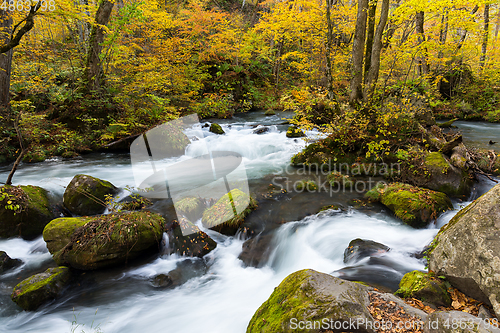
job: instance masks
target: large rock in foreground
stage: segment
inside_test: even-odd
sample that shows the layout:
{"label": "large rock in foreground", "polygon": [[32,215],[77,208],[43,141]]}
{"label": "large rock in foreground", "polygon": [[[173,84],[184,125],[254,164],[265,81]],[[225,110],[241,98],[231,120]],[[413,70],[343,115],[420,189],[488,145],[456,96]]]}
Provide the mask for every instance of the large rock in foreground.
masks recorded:
{"label": "large rock in foreground", "polygon": [[45,272],[34,275],[24,280],[15,287],[11,296],[12,300],[18,305],[25,310],[32,311],[36,309],[46,302],[54,299],[60,295],[70,278],[70,270],[66,267],[59,267],[55,268],[48,268]]}
{"label": "large rock in foreground", "polygon": [[464,293],[475,299],[492,305],[497,317],[500,318],[500,184],[495,187],[478,199],[460,211],[447,225],[443,226],[433,241],[429,255],[429,269],[433,271],[438,275],[444,275],[451,284]]}
{"label": "large rock in foreground", "polygon": [[[326,321],[331,328],[331,323],[345,323],[344,331],[365,332],[375,332],[367,327],[366,323],[373,323],[373,319],[368,310],[369,303],[368,288],[360,284],[342,280],[333,276],[308,269],[293,273],[286,277],[274,291],[268,300],[262,304],[252,318],[247,328],[247,333],[256,332],[262,333],[267,332],[273,333],[278,332],[319,332],[324,331]],[[356,329],[348,326],[351,322],[364,324],[355,325]]]}
{"label": "large rock in foreground", "polygon": [[118,189],[114,185],[107,181],[86,175],[80,174],[74,177],[67,187],[64,193],[63,200],[64,205],[73,213],[81,216],[102,214],[106,208],[105,202],[106,200],[106,196],[116,194]]}
{"label": "large rock in foreground", "polygon": [[373,201],[379,201],[390,209],[399,218],[409,225],[416,228],[425,227],[429,222],[438,217],[442,212],[452,209],[453,206],[446,194],[401,183],[395,183],[388,185],[379,185],[366,193],[366,197]]}
{"label": "large rock in foreground", "polygon": [[92,218],[63,218],[54,220],[46,226],[43,235],[48,248],[56,262],[60,265],[68,265],[74,268],[85,270],[101,268],[123,263],[153,249],[158,250],[162,239],[164,219],[156,214],[145,211],[137,212],[106,215]]}
{"label": "large rock in foreground", "polygon": [[42,188],[35,186],[12,186],[6,185],[0,187],[0,237],[9,237],[20,236],[26,239],[31,239],[40,235],[46,225],[55,217],[50,207],[47,191]]}

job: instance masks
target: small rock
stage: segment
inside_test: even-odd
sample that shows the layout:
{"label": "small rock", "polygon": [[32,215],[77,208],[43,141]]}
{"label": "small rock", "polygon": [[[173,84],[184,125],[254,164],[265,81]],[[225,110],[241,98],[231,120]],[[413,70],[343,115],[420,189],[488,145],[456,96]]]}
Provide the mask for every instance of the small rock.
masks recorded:
{"label": "small rock", "polygon": [[446,307],[451,305],[451,299],[446,286],[445,282],[437,278],[430,277],[429,274],[419,271],[413,271],[406,274],[401,281],[396,295],[406,298],[415,298],[434,305],[437,307],[441,306]]}
{"label": "small rock", "polygon": [[204,232],[187,220],[181,217],[178,222],[173,222],[171,232],[169,232],[169,238],[173,248],[173,252],[177,253],[184,256],[193,257],[203,257],[217,247],[217,243]]}
{"label": "small rock", "polygon": [[159,274],[154,277],[152,281],[152,285],[157,288],[163,288],[170,287],[173,283],[173,282],[169,275],[163,274]]}
{"label": "small rock", "polygon": [[364,258],[374,256],[379,256],[384,254],[391,249],[386,245],[369,240],[364,240],[359,238],[351,241],[348,246],[344,252],[344,263],[351,264],[355,263]]}
{"label": "small rock", "polygon": [[224,131],[222,128],[219,124],[213,123],[210,126],[209,131],[215,134],[221,135],[226,133]]}
{"label": "small rock", "polygon": [[286,137],[291,138],[305,137],[305,135],[303,131],[297,127],[295,126],[291,126],[287,129],[286,136]]}
{"label": "small rock", "polygon": [[262,134],[270,131],[269,127],[265,126],[262,127],[258,128],[253,131],[254,134]]}
{"label": "small rock", "polygon": [[8,256],[6,252],[2,251],[0,251],[0,273],[2,273],[8,270],[16,267],[21,265],[22,261],[18,259],[13,259]]}

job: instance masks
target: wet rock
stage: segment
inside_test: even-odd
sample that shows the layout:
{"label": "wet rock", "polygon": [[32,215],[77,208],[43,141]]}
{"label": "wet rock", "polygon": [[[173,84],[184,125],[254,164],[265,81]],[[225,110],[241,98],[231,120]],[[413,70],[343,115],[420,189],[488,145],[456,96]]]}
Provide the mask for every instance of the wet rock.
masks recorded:
{"label": "wet rock", "polygon": [[[263,303],[253,316],[247,328],[247,333],[258,332],[321,332],[321,325],[314,327],[314,322],[320,323],[324,319],[329,322],[344,321],[358,321],[365,323],[360,325],[360,332],[375,332],[365,324],[374,322],[367,308],[369,304],[368,288],[360,284],[348,282],[314,270],[306,269],[291,274],[285,278],[273,292],[267,301]],[[309,321],[311,326],[299,329],[293,326],[300,321]]]}
{"label": "wet rock", "polygon": [[186,197],[176,202],[175,206],[178,213],[183,215],[191,221],[195,221],[202,217],[203,212],[206,207],[204,202],[201,198],[193,197]]}
{"label": "wet rock", "polygon": [[65,190],[63,197],[63,203],[73,214],[84,216],[101,214],[105,211],[106,207],[105,203],[107,195],[113,195],[117,193],[118,189],[111,183],[88,175],[79,174],[74,177]]}
{"label": "wet rock", "polygon": [[185,283],[191,279],[197,277],[204,275],[207,271],[207,267],[203,260],[197,258],[195,259],[187,259],[182,261],[177,264],[176,268],[168,273],[168,275],[172,281],[171,287],[176,287]]}
{"label": "wet rock", "polygon": [[60,265],[68,265],[74,268],[85,270],[89,270],[122,264],[147,252],[159,249],[162,238],[164,220],[160,215],[144,211],[143,212],[117,213],[97,217],[81,218],[65,218],[57,219],[48,224],[44,231],[44,239],[53,258]]}
{"label": "wet rock", "polygon": [[14,186],[6,185],[0,187],[0,237],[11,237],[20,236],[25,239],[32,239],[40,235],[47,223],[55,217],[50,205],[47,191],[42,188],[35,186]]}
{"label": "wet rock", "polygon": [[490,325],[485,321],[484,321],[479,318],[467,313],[460,311],[437,311],[428,315],[427,321],[424,327],[424,333],[499,333],[498,325]]}
{"label": "wet rock", "polygon": [[5,251],[0,251],[0,273],[2,273],[8,270],[16,267],[21,265],[22,261],[18,259],[11,259]]}
{"label": "wet rock", "polygon": [[472,298],[493,306],[496,316],[500,318],[500,185],[496,185],[492,189],[456,214],[439,232],[433,241],[429,253],[429,269],[439,275],[443,275],[455,287]]}
{"label": "wet rock", "polygon": [[431,276],[427,273],[419,271],[413,271],[404,275],[404,276],[399,285],[399,289],[395,294],[404,298],[415,298],[427,303],[433,304],[437,307],[441,306],[446,307],[451,305],[451,299],[447,290],[449,286],[442,280]]}
{"label": "wet rock", "polygon": [[209,131],[215,134],[221,135],[226,133],[224,131],[222,128],[219,124],[213,123],[210,126]]}
{"label": "wet rock", "polygon": [[184,218],[180,218],[178,224],[177,222],[173,223],[171,231],[169,233],[169,242],[172,246],[173,253],[174,252],[184,256],[193,257],[202,257],[216,248],[217,243],[206,234],[193,224]]}
{"label": "wet rock", "polygon": [[263,235],[259,235],[254,238],[248,240],[243,243],[242,247],[242,251],[238,258],[244,262],[248,266],[257,267],[261,267],[265,265],[268,261],[271,251],[271,243],[273,238],[273,234],[267,234]]}
{"label": "wet rock", "polygon": [[373,201],[379,201],[390,209],[397,217],[410,226],[417,228],[425,227],[430,221],[435,220],[441,213],[454,208],[446,194],[401,183],[393,183],[388,185],[384,184],[380,184],[365,194],[365,197]]}
{"label": "wet rock", "polygon": [[391,249],[386,245],[369,240],[364,240],[359,238],[351,241],[347,247],[344,252],[344,263],[349,264],[355,263],[364,258],[374,256],[379,256],[384,254]]}
{"label": "wet rock", "polygon": [[171,277],[165,274],[158,274],[160,275],[156,275],[152,280],[152,285],[157,288],[163,288],[170,287],[173,283]]}
{"label": "wet rock", "polygon": [[210,208],[205,210],[202,217],[202,224],[206,227],[229,236],[235,235],[240,226],[243,224],[245,218],[251,211],[257,207],[256,201],[250,196],[238,189],[234,189],[223,196]]}
{"label": "wet rock", "polygon": [[403,273],[390,267],[383,265],[362,265],[358,266],[349,266],[333,272],[331,274],[344,280],[353,281],[359,281],[364,282],[371,286],[373,286],[385,291],[394,292],[399,288],[399,283],[404,275]]}
{"label": "wet rock", "polygon": [[69,268],[61,266],[56,268],[50,268],[43,272],[30,277],[24,280],[15,287],[12,293],[11,297],[14,302],[23,309],[29,311],[33,311],[40,307],[43,304],[58,297],[62,292],[64,288],[67,284],[71,276]]}
{"label": "wet rock", "polygon": [[266,133],[270,131],[270,128],[266,126],[265,126],[257,128],[252,132],[255,134],[262,134]]}
{"label": "wet rock", "polygon": [[432,152],[425,156],[425,168],[430,172],[430,177],[422,174],[421,177],[427,177],[421,179],[422,184],[421,186],[453,196],[468,195],[472,185],[472,181],[467,171],[455,167],[446,159],[444,155],[438,152]]}
{"label": "wet rock", "polygon": [[287,129],[286,136],[286,137],[291,138],[305,137],[305,135],[303,131],[297,127],[295,126],[291,126]]}

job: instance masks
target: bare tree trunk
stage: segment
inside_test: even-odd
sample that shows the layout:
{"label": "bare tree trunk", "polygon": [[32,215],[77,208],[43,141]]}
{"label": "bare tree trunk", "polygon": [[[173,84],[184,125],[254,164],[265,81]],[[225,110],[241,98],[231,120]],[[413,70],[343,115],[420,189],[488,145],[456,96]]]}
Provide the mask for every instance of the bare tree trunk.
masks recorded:
{"label": "bare tree trunk", "polygon": [[[12,55],[13,51],[12,48],[4,53],[0,53],[0,116],[3,117],[7,116],[8,114],[7,108],[10,101],[10,97],[9,93],[10,89],[10,81],[11,73]],[[10,40],[11,31],[12,27],[12,19],[6,10],[0,10],[0,46],[6,45]],[[2,121],[6,121],[3,118]]]}
{"label": "bare tree trunk", "polygon": [[375,33],[374,38],[372,53],[370,61],[371,63],[367,77],[365,81],[365,101],[372,97],[378,79],[380,66],[380,58],[383,45],[382,44],[382,36],[386,26],[388,17],[389,9],[389,0],[383,0],[382,3],[381,14],[379,22]]}
{"label": "bare tree trunk", "polygon": [[489,14],[490,4],[486,3],[485,5],[484,12],[484,28],[482,45],[481,50],[481,54],[479,64],[481,70],[484,69],[486,58],[487,48],[489,33]]}
{"label": "bare tree trunk", "polygon": [[368,23],[366,40],[365,61],[364,65],[364,69],[365,83],[366,81],[367,75],[371,65],[371,59],[375,29],[375,19],[377,3],[377,0],[369,0],[368,17]]}
{"label": "bare tree trunk", "polygon": [[500,10],[498,10],[497,13],[497,19],[495,27],[495,40],[497,39],[500,27]]}
{"label": "bare tree trunk", "polygon": [[[441,25],[440,29],[439,42],[441,46],[445,45],[447,37],[448,29],[448,9],[446,9],[444,14],[442,16]],[[440,60],[443,56],[443,52],[442,47],[438,53],[438,57]]]}
{"label": "bare tree trunk", "polygon": [[[424,15],[425,15],[423,11],[421,11],[416,13],[416,32],[418,35],[418,44],[421,45],[424,41],[425,43],[424,20]],[[427,55],[427,51],[425,47],[420,53],[421,53],[420,57],[418,59],[418,66],[419,74],[422,75],[427,75],[429,72]]]}
{"label": "bare tree trunk", "polygon": [[331,17],[331,11],[332,7],[336,4],[336,0],[326,0],[326,8],[327,30],[326,57],[326,73],[327,83],[328,99],[334,99],[333,83],[332,68],[333,66],[331,56],[333,44],[333,23]]}
{"label": "bare tree trunk", "polygon": [[351,104],[355,104],[363,100],[363,91],[362,87],[363,75],[363,60],[365,41],[367,18],[368,0],[358,0],[358,7],[355,31],[354,35],[352,57],[352,70],[350,86],[351,91],[349,99]]}
{"label": "bare tree trunk", "polygon": [[94,26],[92,28],[89,40],[89,47],[86,61],[86,65],[84,77],[87,91],[96,91],[100,89],[103,78],[103,72],[102,63],[100,59],[100,54],[102,50],[102,44],[104,40],[104,30],[102,26],[106,25],[110,18],[114,3],[106,0],[102,0],[96,13]]}
{"label": "bare tree trunk", "polygon": [[[468,32],[469,31],[465,30],[461,33],[461,35],[460,39],[457,45],[457,51],[460,50],[464,43],[467,36]],[[478,11],[479,7],[478,5],[475,5],[471,12],[471,15],[473,15]]]}

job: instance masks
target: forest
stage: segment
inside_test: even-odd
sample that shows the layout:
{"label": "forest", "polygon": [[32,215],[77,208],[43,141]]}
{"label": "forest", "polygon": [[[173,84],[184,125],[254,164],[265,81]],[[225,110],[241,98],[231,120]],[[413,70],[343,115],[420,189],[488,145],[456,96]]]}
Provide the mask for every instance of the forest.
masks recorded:
{"label": "forest", "polygon": [[22,153],[24,162],[42,161],[49,156],[75,157],[79,154],[98,150],[113,142],[144,131],[167,120],[195,112],[201,117],[229,118],[235,113],[262,109],[270,113],[286,110],[297,111],[295,122],[304,127],[312,126],[328,132],[338,127],[339,118],[359,119],[368,113],[387,118],[423,107],[430,108],[437,118],[481,119],[493,122],[500,122],[500,109],[498,97],[500,52],[498,37],[500,22],[500,7],[493,1],[455,1],[443,0],[428,2],[414,0],[350,1],[333,0],[253,1],[212,0],[174,1],[72,1],[60,0],[38,1],[4,0],[0,9],[0,93],[1,117],[0,162],[14,161]]}

